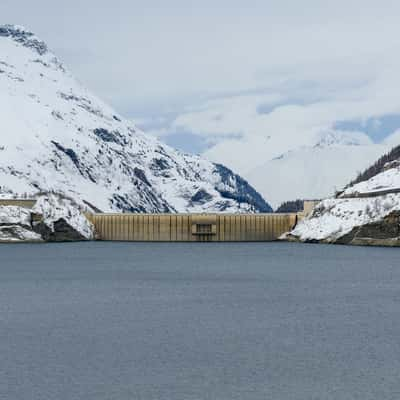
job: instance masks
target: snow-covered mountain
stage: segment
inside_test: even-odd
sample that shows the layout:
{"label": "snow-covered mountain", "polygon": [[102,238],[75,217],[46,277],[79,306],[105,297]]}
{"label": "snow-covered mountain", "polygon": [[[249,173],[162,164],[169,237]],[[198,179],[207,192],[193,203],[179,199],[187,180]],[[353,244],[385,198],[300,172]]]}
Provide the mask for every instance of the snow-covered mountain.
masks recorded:
{"label": "snow-covered mountain", "polygon": [[[335,198],[329,198],[318,204],[311,215],[303,221],[290,233],[289,238],[304,241],[318,241],[330,243],[369,244],[400,246],[400,158],[392,159],[383,165],[380,161],[387,157],[382,157],[374,166],[379,167],[377,173],[368,179],[350,185]],[[389,154],[400,154],[400,145]]]}
{"label": "snow-covered mountain", "polygon": [[245,212],[268,212],[272,210],[265,201],[247,182],[227,168],[196,156],[183,154],[142,133],[129,121],[123,118],[83,87],[54,55],[48,48],[46,44],[24,28],[12,25],[6,25],[0,27],[0,194],[4,197],[17,194],[54,191],[73,198],[80,204],[90,204],[103,211],[168,212]]}
{"label": "snow-covered mountain", "polygon": [[[365,169],[373,161],[390,148],[387,143],[375,144],[364,133],[340,132],[328,132],[309,138],[309,142],[272,158],[261,165],[244,174],[249,181],[259,189],[261,193],[270,193],[269,200],[274,208],[284,200],[291,200],[299,198],[311,198],[320,199],[333,195],[335,191],[340,189],[361,170]],[[271,187],[276,187],[276,190],[271,190]]]}

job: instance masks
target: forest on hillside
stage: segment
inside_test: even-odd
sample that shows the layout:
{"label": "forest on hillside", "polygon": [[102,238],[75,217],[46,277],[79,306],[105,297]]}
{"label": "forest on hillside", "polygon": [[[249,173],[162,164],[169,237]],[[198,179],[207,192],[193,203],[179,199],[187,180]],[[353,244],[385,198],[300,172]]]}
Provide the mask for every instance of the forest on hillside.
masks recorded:
{"label": "forest on hillside", "polygon": [[382,172],[392,163],[400,160],[400,145],[395,147],[389,152],[384,155],[380,158],[371,166],[361,173],[359,173],[357,177],[346,186],[346,188],[353,186],[358,183],[366,181],[370,179],[376,175]]}
{"label": "forest on hillside", "polygon": [[274,211],[277,213],[294,213],[303,211],[304,207],[304,200],[296,199],[298,200],[293,200],[284,202]]}

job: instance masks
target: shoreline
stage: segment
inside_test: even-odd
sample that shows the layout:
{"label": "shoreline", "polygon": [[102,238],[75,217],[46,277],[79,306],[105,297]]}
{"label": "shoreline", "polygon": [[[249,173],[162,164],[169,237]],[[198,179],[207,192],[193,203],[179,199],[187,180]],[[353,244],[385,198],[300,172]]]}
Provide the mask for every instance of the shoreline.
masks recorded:
{"label": "shoreline", "polygon": [[338,241],[332,242],[325,240],[301,240],[293,237],[291,238],[266,241],[220,241],[216,242],[172,241],[137,241],[115,240],[69,240],[61,241],[31,240],[0,240],[0,247],[3,245],[16,245],[31,244],[36,245],[61,244],[84,243],[104,243],[147,244],[168,244],[175,245],[180,244],[215,245],[226,244],[224,245],[245,244],[250,245],[255,244],[259,245],[261,244],[284,243],[307,245],[323,245],[349,247],[360,247],[395,248],[400,247],[400,239],[393,239],[392,241],[385,239],[366,238],[365,241],[361,241],[348,243]]}

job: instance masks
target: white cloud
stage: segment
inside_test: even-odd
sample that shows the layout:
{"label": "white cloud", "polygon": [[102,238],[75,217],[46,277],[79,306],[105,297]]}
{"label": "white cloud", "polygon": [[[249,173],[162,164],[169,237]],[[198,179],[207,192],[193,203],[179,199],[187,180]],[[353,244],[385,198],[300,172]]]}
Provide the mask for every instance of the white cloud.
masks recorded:
{"label": "white cloud", "polygon": [[400,145],[400,129],[398,129],[391,135],[387,138],[385,139],[384,143],[390,147],[394,147]]}
{"label": "white cloud", "polygon": [[[390,147],[400,143],[399,134],[393,134],[381,144],[377,145],[363,132],[363,122],[372,119],[374,128],[378,130],[381,123],[379,117],[390,114],[400,114],[400,96],[397,90],[400,80],[390,69],[386,69],[375,77],[352,85],[331,91],[326,89],[325,95],[311,95],[307,84],[298,85],[287,92],[289,96],[295,91],[300,102],[296,104],[276,88],[272,88],[269,95],[244,95],[224,98],[207,102],[197,109],[186,112],[176,118],[170,125],[171,132],[178,129],[207,138],[212,137],[216,143],[204,153],[211,160],[223,163],[245,176],[276,207],[280,202],[292,198],[326,197],[350,181],[356,173],[365,168]],[[347,132],[335,127],[337,121],[356,120],[360,121],[359,132]],[[315,82],[318,88],[324,87],[324,82]],[[233,133],[237,133],[238,137],[228,137]]]}
{"label": "white cloud", "polygon": [[[314,82],[318,90],[325,86],[325,94],[319,94],[315,100],[315,94],[311,93],[307,84],[294,84],[291,89],[287,83],[287,92],[283,93],[276,87],[272,88],[270,93],[262,95],[243,95],[219,99],[206,102],[196,109],[186,112],[174,119],[166,131],[174,132],[180,130],[207,137],[219,138],[217,144],[206,153],[213,160],[222,161],[244,173],[262,164],[267,160],[292,149],[302,146],[310,145],[320,133],[332,130],[337,121],[354,120],[363,120],[387,114],[400,113],[400,96],[397,89],[400,85],[400,78],[387,69],[375,77],[332,91],[324,82]],[[292,93],[296,93],[299,103],[292,103]],[[232,134],[237,135],[232,140]],[[263,107],[268,111],[262,112]],[[330,81],[331,87],[335,85]]]}
{"label": "white cloud", "polygon": [[198,2],[179,0],[157,0],[146,2],[135,0],[116,0],[112,2],[100,0],[72,0],[62,3],[51,0],[19,0],[1,0],[0,12],[3,21],[23,24],[36,31],[58,52],[77,75],[101,96],[109,99],[126,112],[141,113],[147,107],[155,112],[173,104],[190,103],[202,96],[211,96],[225,92],[240,91],[280,85],[288,80],[346,83],[351,85],[353,81],[369,77],[387,63],[387,53],[399,58],[398,49],[400,2],[388,0],[338,0],[331,2],[316,0],[254,0],[247,2],[232,0],[205,0]]}

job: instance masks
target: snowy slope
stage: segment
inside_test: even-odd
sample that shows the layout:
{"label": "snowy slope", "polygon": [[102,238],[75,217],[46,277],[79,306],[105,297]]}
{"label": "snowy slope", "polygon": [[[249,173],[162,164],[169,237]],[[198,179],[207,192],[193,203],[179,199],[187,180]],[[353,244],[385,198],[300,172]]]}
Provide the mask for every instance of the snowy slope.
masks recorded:
{"label": "snowy slope", "polygon": [[355,228],[371,223],[380,221],[386,216],[395,211],[400,211],[400,194],[390,194],[385,196],[372,198],[331,199],[327,199],[318,204],[312,215],[301,222],[290,234],[302,241],[317,241],[334,242],[350,232]]}
{"label": "snowy slope", "polygon": [[241,211],[262,212],[270,211],[270,207],[257,192],[242,179],[227,169],[198,157],[180,153],[141,132],[83,87],[48,49],[46,44],[22,27],[6,25],[0,27],[0,196],[7,197],[14,193],[58,192],[73,198],[80,204],[88,203],[103,211],[167,212]]}
{"label": "snowy slope", "polygon": [[[367,181],[361,182],[346,189],[339,198],[332,198],[322,201],[314,210],[311,216],[302,221],[290,234],[293,237],[297,238],[302,241],[317,241],[334,242],[341,238],[355,229],[373,223],[380,223],[383,219],[391,214],[400,212],[400,193],[397,192],[400,188],[400,160],[390,163],[388,169],[374,176]],[[390,227],[389,231],[396,232],[396,230],[400,232],[400,220],[398,223],[394,222],[394,226]],[[385,234],[383,226],[383,221],[382,227],[378,227],[380,237]],[[383,195],[378,194],[382,191],[390,191],[394,192]],[[400,240],[399,236],[396,240]]]}
{"label": "snowy slope", "polygon": [[394,164],[393,162],[394,166],[376,175],[370,179],[366,181],[351,186],[344,191],[342,195],[343,197],[358,193],[367,193],[383,191],[392,190],[400,190],[400,160]]}

